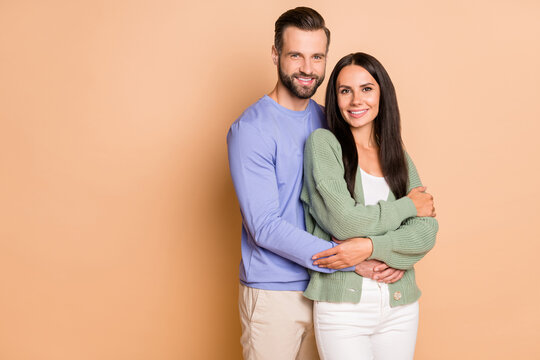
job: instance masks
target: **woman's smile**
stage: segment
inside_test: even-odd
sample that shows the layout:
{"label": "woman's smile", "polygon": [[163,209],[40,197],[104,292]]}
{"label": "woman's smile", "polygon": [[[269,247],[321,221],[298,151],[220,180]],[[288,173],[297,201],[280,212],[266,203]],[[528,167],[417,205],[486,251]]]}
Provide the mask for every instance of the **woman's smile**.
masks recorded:
{"label": "woman's smile", "polygon": [[350,110],[346,111],[350,114],[351,117],[356,118],[360,118],[364,116],[367,113],[368,109],[365,109],[361,110]]}

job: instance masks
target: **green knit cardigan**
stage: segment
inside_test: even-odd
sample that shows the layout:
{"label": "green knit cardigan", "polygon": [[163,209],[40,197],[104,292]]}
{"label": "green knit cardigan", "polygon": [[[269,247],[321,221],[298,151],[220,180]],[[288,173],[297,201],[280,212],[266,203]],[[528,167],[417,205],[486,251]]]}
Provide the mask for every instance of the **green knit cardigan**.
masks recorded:
{"label": "green knit cardigan", "polygon": [[[372,239],[373,251],[370,258],[382,261],[393,268],[406,270],[401,280],[389,285],[390,303],[392,307],[413,303],[420,297],[421,293],[415,281],[414,265],[434,246],[438,227],[437,221],[432,217],[417,217],[415,207],[411,199],[406,196],[397,200],[391,190],[387,201],[381,201],[376,205],[364,206],[364,198],[359,167],[356,177],[354,199],[350,196],[344,176],[341,147],[334,135],[326,129],[318,129],[311,134],[306,143],[304,154],[304,180],[301,198],[304,208],[307,231],[320,238],[330,241],[331,235],[340,240],[356,237],[368,237]],[[310,271],[311,279],[304,295],[309,299],[328,302],[347,302],[356,303],[360,302],[363,277],[351,271],[338,271],[330,274]],[[407,153],[409,179],[408,190],[422,185],[415,167]]]}

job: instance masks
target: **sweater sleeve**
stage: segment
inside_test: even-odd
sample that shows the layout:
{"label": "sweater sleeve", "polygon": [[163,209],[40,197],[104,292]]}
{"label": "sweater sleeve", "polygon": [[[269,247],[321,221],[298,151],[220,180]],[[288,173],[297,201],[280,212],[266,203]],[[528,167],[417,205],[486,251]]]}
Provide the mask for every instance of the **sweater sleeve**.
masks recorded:
{"label": "sweater sleeve", "polygon": [[[432,249],[435,244],[436,236],[438,229],[438,223],[436,219],[432,217],[413,217],[404,221],[398,229],[390,231],[382,235],[370,236],[373,243],[373,252],[370,259],[376,259],[384,262],[390,266],[399,269],[407,269],[412,268],[415,263],[422,259],[425,254]],[[408,191],[415,187],[422,186],[417,170],[411,159],[407,154],[407,158],[409,174],[409,186]]]}
{"label": "sweater sleeve", "polygon": [[332,133],[324,129],[318,129],[311,134],[306,143],[304,155],[304,189],[302,193],[302,199],[308,206],[310,214],[324,231],[341,240],[353,237],[381,235],[398,228],[404,220],[416,215],[416,209],[411,199],[407,197],[391,202],[382,201],[375,205],[365,206],[356,202],[349,193],[344,177],[344,170],[339,143]]}
{"label": "sweater sleeve", "polygon": [[[322,272],[330,273],[336,271],[313,265],[311,258],[313,254],[329,249],[335,244],[316,237],[290,224],[280,216],[278,187],[275,168],[272,157],[274,150],[254,127],[248,124],[233,123],[227,136],[229,163],[232,178],[239,202],[243,219],[243,225],[250,234],[257,246],[264,248],[280,256],[310,269]],[[345,271],[353,271],[354,267],[345,269]]]}

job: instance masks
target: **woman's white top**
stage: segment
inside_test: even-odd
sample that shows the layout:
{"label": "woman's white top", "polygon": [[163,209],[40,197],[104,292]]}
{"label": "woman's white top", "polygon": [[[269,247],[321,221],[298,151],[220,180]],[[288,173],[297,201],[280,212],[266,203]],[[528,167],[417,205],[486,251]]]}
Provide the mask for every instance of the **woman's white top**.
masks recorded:
{"label": "woman's white top", "polygon": [[362,169],[360,167],[362,185],[364,196],[365,201],[365,205],[373,205],[377,204],[381,200],[387,200],[390,190],[388,185],[384,177],[378,177],[367,173]]}
{"label": "woman's white top", "polygon": [[[387,200],[390,189],[384,177],[378,177],[367,173],[362,169],[360,167],[362,186],[364,195],[365,205],[375,205],[381,200]],[[369,278],[363,278],[363,283],[362,287],[363,291],[370,289],[378,289],[381,291],[387,291],[388,285],[384,283],[380,283]],[[365,302],[366,300],[362,295],[361,303]]]}

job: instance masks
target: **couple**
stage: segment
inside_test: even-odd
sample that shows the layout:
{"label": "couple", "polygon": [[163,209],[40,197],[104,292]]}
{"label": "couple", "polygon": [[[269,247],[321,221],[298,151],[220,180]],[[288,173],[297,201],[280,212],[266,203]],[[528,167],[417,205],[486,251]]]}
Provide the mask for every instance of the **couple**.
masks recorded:
{"label": "couple", "polygon": [[425,193],[413,163],[403,147],[400,132],[400,119],[394,87],[383,66],[369,54],[357,53],[344,56],[333,69],[327,88],[325,109],[310,99],[324,79],[330,33],[319,13],[310,8],[299,7],[283,13],[276,22],[272,59],[278,70],[278,80],[274,89],[250,107],[232,124],[227,137],[230,169],[243,217],[239,301],[242,330],[241,342],[245,359],[300,360],[397,359],[413,359],[418,321],[418,300],[420,293],[415,281],[413,266],[433,247],[437,230],[432,196]]}

